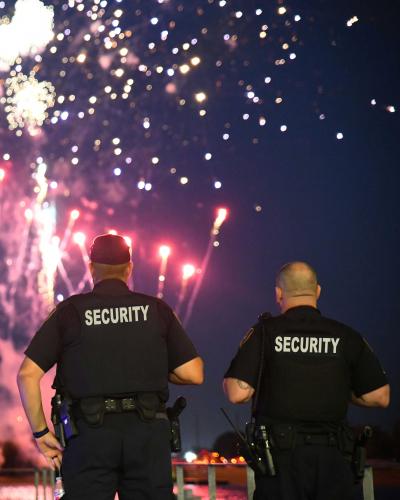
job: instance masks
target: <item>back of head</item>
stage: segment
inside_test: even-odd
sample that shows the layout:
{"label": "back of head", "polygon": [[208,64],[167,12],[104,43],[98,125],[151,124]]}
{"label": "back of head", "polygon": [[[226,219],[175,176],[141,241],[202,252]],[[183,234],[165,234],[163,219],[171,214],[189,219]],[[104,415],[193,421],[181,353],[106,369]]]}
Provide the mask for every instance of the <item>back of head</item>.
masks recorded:
{"label": "back of head", "polygon": [[317,298],[318,292],[318,284],[316,272],[308,263],[299,261],[297,262],[291,262],[284,265],[279,272],[276,279],[276,286],[282,290],[282,293],[286,299],[306,297],[313,297]]}
{"label": "back of head", "polygon": [[131,251],[129,246],[122,236],[111,234],[103,234],[95,238],[91,247],[90,254],[90,269],[93,275],[94,281],[100,281],[106,279],[119,279],[125,281],[128,279],[132,268],[131,259]]}

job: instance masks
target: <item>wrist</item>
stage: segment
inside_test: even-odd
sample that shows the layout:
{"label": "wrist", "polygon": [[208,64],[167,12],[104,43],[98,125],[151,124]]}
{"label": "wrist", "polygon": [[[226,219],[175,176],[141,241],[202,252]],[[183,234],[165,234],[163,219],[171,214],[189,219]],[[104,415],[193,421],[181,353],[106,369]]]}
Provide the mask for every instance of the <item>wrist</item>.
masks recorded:
{"label": "wrist", "polygon": [[33,437],[36,439],[38,439],[42,437],[48,433],[49,431],[48,427],[47,426],[42,430],[37,432],[33,432]]}

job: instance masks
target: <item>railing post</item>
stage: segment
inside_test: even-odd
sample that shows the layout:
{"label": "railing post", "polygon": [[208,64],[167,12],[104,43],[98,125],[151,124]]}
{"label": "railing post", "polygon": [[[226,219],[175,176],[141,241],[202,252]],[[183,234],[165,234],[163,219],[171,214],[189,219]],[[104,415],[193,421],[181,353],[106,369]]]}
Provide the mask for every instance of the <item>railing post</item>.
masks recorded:
{"label": "railing post", "polygon": [[216,500],[216,467],[212,465],[208,465],[208,482],[209,500]]}
{"label": "railing post", "polygon": [[176,472],[177,492],[177,499],[180,500],[184,500],[184,473],[183,466],[181,465],[176,465]]}
{"label": "railing post", "polygon": [[371,466],[366,466],[364,476],[362,484],[363,488],[363,496],[364,500],[374,500],[373,474],[373,471]]}
{"label": "railing post", "polygon": [[43,468],[42,470],[42,474],[43,492],[43,500],[46,500],[46,496],[47,482],[47,472],[48,472],[46,468]]}
{"label": "railing post", "polygon": [[34,478],[35,496],[35,500],[39,500],[39,484],[40,480],[39,471],[40,470],[36,469],[34,471]]}
{"label": "railing post", "polygon": [[253,498],[254,493],[255,489],[255,482],[254,471],[248,466],[246,466],[247,486],[247,495],[249,500],[252,500]]}

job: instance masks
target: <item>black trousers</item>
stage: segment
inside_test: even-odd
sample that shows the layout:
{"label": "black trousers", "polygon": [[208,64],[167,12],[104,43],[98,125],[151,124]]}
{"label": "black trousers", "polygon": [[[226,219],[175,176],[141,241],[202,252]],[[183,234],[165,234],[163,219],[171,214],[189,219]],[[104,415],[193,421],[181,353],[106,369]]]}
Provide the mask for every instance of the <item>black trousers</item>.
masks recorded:
{"label": "black trousers", "polygon": [[117,491],[120,500],[170,500],[174,498],[172,492],[171,454],[170,445],[170,430],[168,420],[156,419],[151,422],[142,422],[135,412],[110,414],[105,415],[103,425],[98,428],[90,428],[81,418],[77,423],[80,434],[69,441],[63,455],[62,470],[66,500],[113,500]]}
{"label": "black trousers", "polygon": [[256,489],[253,499],[258,500],[354,500],[355,496],[354,480],[350,467],[337,448],[325,446],[303,445],[288,451],[277,451],[273,453],[276,468],[278,472],[276,477],[256,476]]}

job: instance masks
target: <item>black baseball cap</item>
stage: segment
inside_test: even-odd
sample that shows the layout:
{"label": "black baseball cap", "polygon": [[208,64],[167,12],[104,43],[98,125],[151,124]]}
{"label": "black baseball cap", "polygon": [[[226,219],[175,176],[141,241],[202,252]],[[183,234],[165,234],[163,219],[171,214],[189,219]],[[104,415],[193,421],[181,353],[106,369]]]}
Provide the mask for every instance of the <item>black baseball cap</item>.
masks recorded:
{"label": "black baseball cap", "polygon": [[96,237],[93,241],[90,251],[90,260],[95,263],[114,265],[124,264],[130,262],[131,258],[131,254],[130,247],[122,236],[111,234],[104,234]]}

